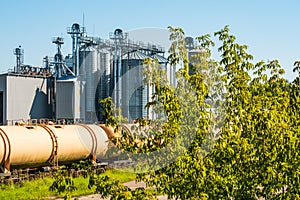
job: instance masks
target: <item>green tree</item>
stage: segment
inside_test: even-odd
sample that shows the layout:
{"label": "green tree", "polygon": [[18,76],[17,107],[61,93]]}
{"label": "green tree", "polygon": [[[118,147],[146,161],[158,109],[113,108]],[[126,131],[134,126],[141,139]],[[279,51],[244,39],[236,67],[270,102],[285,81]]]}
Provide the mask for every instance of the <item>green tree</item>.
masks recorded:
{"label": "green tree", "polygon": [[[228,198],[247,199],[254,199],[262,197],[266,199],[293,199],[298,198],[299,191],[297,191],[299,187],[293,180],[299,180],[299,169],[296,167],[291,168],[298,159],[297,152],[299,147],[298,143],[299,139],[291,124],[291,115],[289,106],[295,104],[290,101],[290,84],[281,76],[284,72],[277,60],[269,61],[268,63],[260,62],[254,65],[249,61],[253,58],[246,51],[246,47],[236,44],[234,36],[230,35],[227,27],[221,31],[216,33],[224,44],[219,49],[222,53],[222,58],[221,63],[224,67],[226,74],[227,81],[226,88],[228,92],[226,98],[227,105],[225,121],[222,132],[222,138],[215,147],[213,154],[215,168],[220,175],[223,182],[227,183],[223,192]],[[249,74],[249,70],[254,70],[256,77],[252,78]],[[268,78],[268,70],[271,75]]]}
{"label": "green tree", "polygon": [[[177,83],[176,87],[168,85],[159,67],[154,61],[146,60],[145,64],[149,66],[145,72],[145,82],[155,86],[154,100],[147,105],[156,107],[156,111],[163,111],[163,116],[159,122],[140,119],[140,124],[150,126],[148,137],[138,138],[138,134],[125,134],[115,141],[116,145],[136,154],[142,153],[147,156],[140,158],[147,160],[148,172],[138,174],[137,179],[145,181],[149,187],[154,187],[158,193],[167,194],[169,198],[192,199],[298,199],[300,193],[299,144],[300,128],[299,115],[300,103],[300,61],[296,62],[294,71],[298,73],[298,77],[290,83],[283,77],[284,71],[277,60],[253,63],[253,56],[247,53],[247,46],[238,44],[235,37],[229,33],[228,26],[214,34],[222,44],[218,49],[220,53],[220,62],[211,59],[211,49],[214,45],[209,35],[198,36],[199,52],[195,56],[189,58],[185,43],[185,36],[182,29],[169,27],[171,44],[169,60],[172,65],[180,65],[181,67],[177,74]],[[148,166],[160,166],[155,169]],[[171,143],[171,150],[166,148]],[[215,131],[219,131],[216,136]],[[214,102],[210,103],[211,98]]]}
{"label": "green tree", "polygon": [[57,192],[59,194],[64,194],[64,200],[71,199],[71,193],[76,190],[77,190],[76,186],[74,186],[74,182],[72,178],[68,173],[66,170],[58,169],[57,170],[53,176],[54,181],[53,182],[51,186],[50,185],[49,190]]}

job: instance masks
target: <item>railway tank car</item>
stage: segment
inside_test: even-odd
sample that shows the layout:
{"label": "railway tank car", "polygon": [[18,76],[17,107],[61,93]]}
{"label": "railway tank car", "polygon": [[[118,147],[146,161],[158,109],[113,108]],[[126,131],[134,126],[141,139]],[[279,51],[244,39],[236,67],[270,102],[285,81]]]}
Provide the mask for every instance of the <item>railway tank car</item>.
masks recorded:
{"label": "railway tank car", "polygon": [[60,164],[70,163],[84,159],[91,158],[95,160],[103,158],[103,157],[107,150],[109,137],[113,136],[113,129],[103,126],[105,125],[85,124],[61,125],[39,124],[34,125],[4,126],[0,126],[0,172],[5,173],[10,172],[11,169],[24,168],[30,168],[50,165],[54,166]]}

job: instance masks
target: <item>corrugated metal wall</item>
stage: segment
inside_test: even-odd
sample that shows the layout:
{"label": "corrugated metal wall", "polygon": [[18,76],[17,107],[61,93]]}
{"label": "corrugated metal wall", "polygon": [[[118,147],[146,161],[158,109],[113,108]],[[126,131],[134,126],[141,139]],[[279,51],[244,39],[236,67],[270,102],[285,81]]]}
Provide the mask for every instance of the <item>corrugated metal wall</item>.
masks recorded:
{"label": "corrugated metal wall", "polygon": [[140,118],[147,115],[146,111],[144,107],[146,101],[147,95],[147,88],[142,84],[143,77],[143,73],[142,75],[143,68],[141,64],[142,59],[122,59],[122,73],[121,82],[122,92],[121,103],[122,101],[121,107],[123,116],[125,117],[130,121],[131,121],[137,118]]}
{"label": "corrugated metal wall", "polygon": [[80,65],[80,71],[81,79],[86,82],[85,83],[84,90],[82,90],[82,94],[84,95],[85,99],[81,98],[82,104],[84,101],[84,105],[81,105],[82,111],[80,112],[85,112],[84,117],[84,121],[88,123],[93,123],[97,121],[95,102],[97,87],[100,78],[99,77],[98,73],[100,73],[99,68],[100,58],[99,53],[96,48],[90,46],[85,48],[80,51],[80,56],[81,60]]}
{"label": "corrugated metal wall", "polygon": [[74,119],[74,83],[72,82],[59,82],[59,80],[56,84],[56,117],[62,119]]}
{"label": "corrugated metal wall", "polygon": [[80,119],[80,89],[79,82],[75,79],[72,79],[68,80],[61,80],[63,81],[58,80],[56,84],[56,115],[57,119],[71,119],[75,121],[76,120]]}
{"label": "corrugated metal wall", "polygon": [[51,118],[51,108],[47,100],[47,82],[45,78],[26,77],[14,76],[7,76],[7,80],[6,95],[7,102],[4,103],[4,105],[7,105],[6,112],[6,120],[19,120],[23,119],[24,120],[42,118]]}

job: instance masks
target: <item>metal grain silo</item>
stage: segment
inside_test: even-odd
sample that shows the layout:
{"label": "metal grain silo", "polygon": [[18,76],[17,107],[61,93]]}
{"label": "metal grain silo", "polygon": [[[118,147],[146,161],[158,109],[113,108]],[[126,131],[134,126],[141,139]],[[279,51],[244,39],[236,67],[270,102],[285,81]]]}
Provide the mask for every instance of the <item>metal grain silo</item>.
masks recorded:
{"label": "metal grain silo", "polygon": [[167,58],[166,58],[162,56],[157,54],[153,54],[151,57],[152,59],[156,59],[161,66],[161,68],[166,70],[167,80],[168,78],[169,84],[174,85],[175,85],[175,81],[176,77],[175,78],[176,69],[175,67],[170,65]]}
{"label": "metal grain silo", "polygon": [[142,63],[145,58],[149,58],[148,56],[138,51],[134,51],[126,53],[122,57],[122,66],[121,75],[122,79],[121,79],[118,90],[115,92],[120,92],[122,100],[121,98],[122,105],[121,103],[122,112],[123,116],[127,118],[131,121],[137,118],[147,117],[147,111],[144,107],[148,101],[147,93],[147,87],[143,86],[142,79],[143,81],[143,68]]}
{"label": "metal grain silo", "polygon": [[102,113],[100,105],[98,101],[99,99],[103,99],[108,97],[109,96],[110,82],[110,62],[111,56],[109,51],[105,49],[98,49],[98,54],[99,58],[98,67],[97,72],[98,70],[98,76],[96,81],[98,82],[96,92],[95,99],[94,104],[95,102],[95,106],[97,117],[99,121],[104,121],[104,116],[103,118]]}
{"label": "metal grain silo", "polygon": [[97,121],[96,115],[95,102],[95,98],[96,90],[98,82],[98,74],[97,74],[99,58],[97,49],[91,46],[89,46],[82,49],[81,48],[80,55],[81,60],[80,67],[80,71],[81,81],[82,79],[85,83],[85,87],[83,92],[81,93],[85,94],[85,108],[81,107],[84,109],[85,113],[85,121],[94,123],[93,122]]}

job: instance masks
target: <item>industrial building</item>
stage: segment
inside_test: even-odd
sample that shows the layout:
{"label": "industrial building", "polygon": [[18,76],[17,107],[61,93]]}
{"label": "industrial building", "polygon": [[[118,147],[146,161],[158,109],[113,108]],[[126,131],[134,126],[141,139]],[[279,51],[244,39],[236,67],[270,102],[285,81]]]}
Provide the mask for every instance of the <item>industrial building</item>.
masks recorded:
{"label": "industrial building", "polygon": [[171,67],[165,57],[165,50],[161,47],[157,45],[130,40],[128,34],[119,29],[110,34],[108,39],[102,39],[98,37],[91,37],[87,35],[85,28],[76,23],[67,29],[67,33],[70,34],[72,41],[72,53],[64,56],[61,51],[61,47],[64,43],[63,38],[59,37],[53,38],[52,42],[57,46],[57,51],[53,58],[47,56],[43,58],[44,66],[40,67],[34,67],[29,65],[25,65],[23,59],[24,51],[20,46],[13,51],[16,57],[16,66],[5,74],[0,75],[0,124],[7,124],[34,119],[43,119],[64,120],[67,122],[76,122],[89,123],[102,122],[105,120],[101,112],[101,107],[98,100],[111,96],[117,108],[121,108],[123,116],[128,118],[129,122],[137,118],[152,118],[150,111],[145,108],[146,103],[150,100],[154,89],[151,86],[142,84],[143,75],[142,74],[143,67],[141,64],[145,58],[157,59],[162,68],[166,70],[171,84],[175,84],[175,67]]}
{"label": "industrial building", "polygon": [[36,78],[31,76],[17,76],[14,74],[9,73],[7,74],[0,75],[0,113],[1,111],[0,120],[0,124],[5,124],[10,121],[15,121],[31,119],[47,118],[51,118],[51,105],[47,95],[48,93],[47,89],[48,81],[46,77],[40,77]]}

